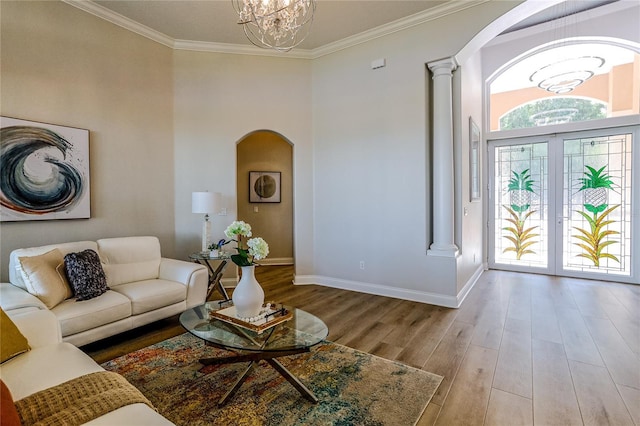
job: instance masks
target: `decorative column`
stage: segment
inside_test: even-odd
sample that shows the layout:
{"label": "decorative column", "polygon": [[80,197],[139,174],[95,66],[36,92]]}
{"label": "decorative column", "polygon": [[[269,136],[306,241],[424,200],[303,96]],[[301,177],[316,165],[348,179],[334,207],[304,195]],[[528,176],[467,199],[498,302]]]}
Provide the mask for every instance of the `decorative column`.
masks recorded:
{"label": "decorative column", "polygon": [[454,242],[454,161],[453,138],[452,87],[452,73],[457,66],[454,58],[448,58],[427,64],[433,75],[433,163],[433,219],[434,227],[433,242],[427,253],[432,256],[456,257],[458,253],[458,248]]}

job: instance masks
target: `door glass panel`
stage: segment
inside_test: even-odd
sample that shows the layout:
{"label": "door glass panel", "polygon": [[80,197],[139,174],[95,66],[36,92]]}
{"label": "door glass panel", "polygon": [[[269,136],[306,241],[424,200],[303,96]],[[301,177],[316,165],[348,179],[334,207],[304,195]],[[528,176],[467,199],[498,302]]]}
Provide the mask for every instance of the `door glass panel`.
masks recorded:
{"label": "door glass panel", "polygon": [[631,267],[631,156],[632,134],[624,134],[601,137],[564,140],[563,241],[563,269],[567,271],[589,272],[603,274],[629,276]]}
{"label": "door glass panel", "polygon": [[548,142],[539,143],[499,146],[495,148],[494,204],[493,208],[495,225],[494,256],[495,263],[540,268],[548,268],[548,219]]}

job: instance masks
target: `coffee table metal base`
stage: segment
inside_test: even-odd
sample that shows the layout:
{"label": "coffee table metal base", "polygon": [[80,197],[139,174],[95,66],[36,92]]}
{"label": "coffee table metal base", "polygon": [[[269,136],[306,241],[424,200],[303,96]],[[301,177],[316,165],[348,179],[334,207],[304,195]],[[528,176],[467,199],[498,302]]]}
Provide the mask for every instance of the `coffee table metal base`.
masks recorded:
{"label": "coffee table metal base", "polygon": [[238,390],[244,382],[256,362],[264,360],[270,365],[309,401],[313,403],[317,403],[318,399],[303,383],[276,359],[282,357],[311,351],[308,347],[299,349],[276,351],[254,352],[235,356],[214,358],[203,358],[198,361],[204,365],[215,365],[245,362],[249,362],[248,366],[239,376],[235,383],[218,402],[219,407],[225,405],[228,401]]}

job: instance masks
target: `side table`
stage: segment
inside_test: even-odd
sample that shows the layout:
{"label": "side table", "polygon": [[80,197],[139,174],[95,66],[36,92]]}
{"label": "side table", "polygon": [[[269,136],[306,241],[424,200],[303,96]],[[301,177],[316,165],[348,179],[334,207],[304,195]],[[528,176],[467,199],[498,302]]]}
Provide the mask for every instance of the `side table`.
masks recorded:
{"label": "side table", "polygon": [[[224,272],[227,266],[230,257],[226,256],[211,257],[208,253],[196,252],[188,256],[191,261],[205,265],[209,271],[209,281],[206,299],[207,301],[216,288],[225,300],[231,300],[221,281]],[[213,262],[219,262],[219,264],[214,268]]]}

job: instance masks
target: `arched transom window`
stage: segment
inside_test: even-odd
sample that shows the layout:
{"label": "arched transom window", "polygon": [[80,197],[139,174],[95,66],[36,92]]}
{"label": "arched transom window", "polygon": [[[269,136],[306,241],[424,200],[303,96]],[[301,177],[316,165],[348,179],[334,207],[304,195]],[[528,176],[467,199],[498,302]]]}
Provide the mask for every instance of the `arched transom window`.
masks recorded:
{"label": "arched transom window", "polygon": [[584,41],[575,39],[557,42],[552,45],[541,46],[522,55],[504,68],[490,84],[490,131],[528,128],[636,114],[640,114],[640,54],[635,49],[617,44],[609,40],[597,41]]}

